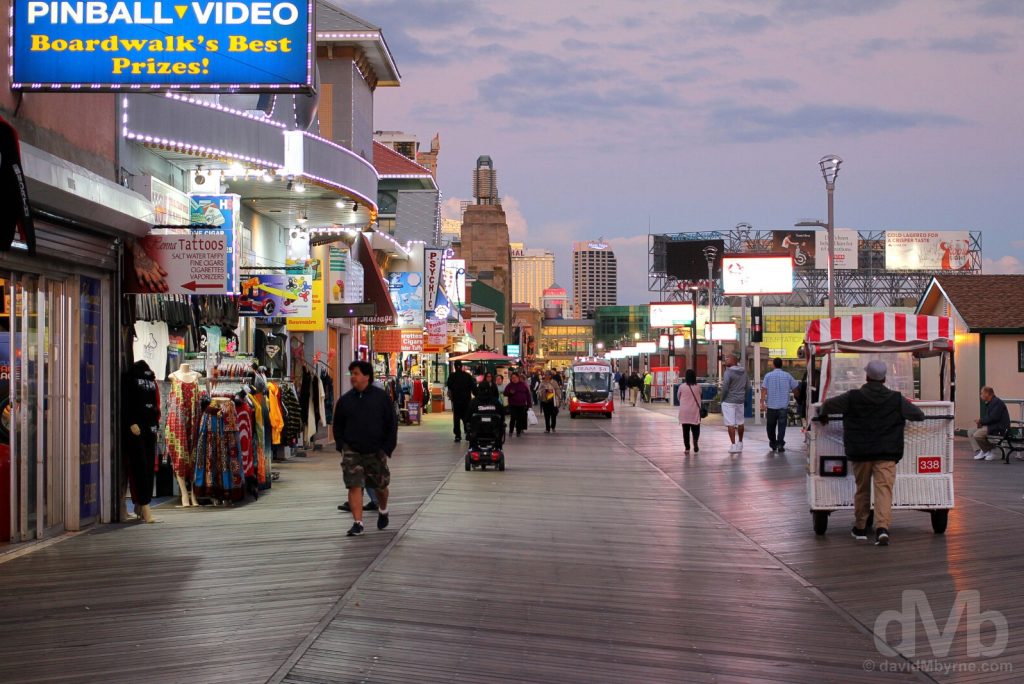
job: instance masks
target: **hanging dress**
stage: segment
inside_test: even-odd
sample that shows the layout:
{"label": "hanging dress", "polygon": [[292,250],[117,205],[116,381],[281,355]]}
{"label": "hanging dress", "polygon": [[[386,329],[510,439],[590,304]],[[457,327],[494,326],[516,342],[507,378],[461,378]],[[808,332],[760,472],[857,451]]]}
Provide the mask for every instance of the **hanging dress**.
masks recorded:
{"label": "hanging dress", "polygon": [[164,431],[164,439],[167,452],[171,460],[174,472],[177,476],[187,479],[192,477],[197,434],[200,426],[201,410],[199,400],[200,391],[198,382],[190,383],[181,382],[172,375],[167,410],[167,419]]}
{"label": "hanging dress", "polygon": [[278,446],[282,444],[282,433],[285,423],[284,417],[281,409],[280,398],[280,387],[275,383],[268,383],[268,392],[269,420],[271,427],[271,445]]}
{"label": "hanging dress", "polygon": [[256,475],[253,454],[253,409],[247,400],[241,402],[236,408],[239,437],[239,447],[244,477],[256,481]]}
{"label": "hanging dress", "polygon": [[238,438],[234,407],[232,400],[214,399],[202,413],[197,441],[194,472],[193,491],[197,496],[230,501],[240,501],[244,496],[241,459],[237,443]]}
{"label": "hanging dress", "polygon": [[264,447],[265,441],[265,435],[263,406],[263,393],[253,393],[249,395],[253,405],[252,429],[252,450],[258,485],[260,489],[265,489],[270,487],[269,469],[267,463],[267,458]]}

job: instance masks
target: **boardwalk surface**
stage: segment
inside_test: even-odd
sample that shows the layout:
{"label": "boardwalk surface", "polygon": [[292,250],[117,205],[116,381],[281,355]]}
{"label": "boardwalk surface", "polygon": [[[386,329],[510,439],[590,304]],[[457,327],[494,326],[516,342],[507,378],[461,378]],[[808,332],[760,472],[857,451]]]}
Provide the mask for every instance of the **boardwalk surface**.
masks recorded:
{"label": "boardwalk surface", "polygon": [[[1024,677],[1024,594],[1015,581],[1024,551],[1024,463],[977,462],[958,456],[957,505],[946,536],[933,535],[924,513],[897,513],[892,547],[878,548],[849,538],[850,514],[836,513],[824,538],[811,532],[803,484],[804,452],[798,446],[783,456],[769,455],[759,430],[751,426],[744,455],[730,457],[720,428],[706,427],[700,454],[684,459],[671,411],[625,408],[612,420],[564,420],[552,436],[536,429],[508,444],[508,471],[465,472],[444,416],[429,418],[421,427],[402,428],[394,472],[391,528],[379,533],[369,512],[366,537],[344,538],[349,519],[334,508],[341,499],[336,455],[326,454],[282,467],[282,480],[261,501],[230,509],[158,509],[159,525],[108,526],[0,564],[0,681],[7,682],[442,682],[696,682],[1021,681]],[[878,652],[870,632],[879,614],[901,610],[903,591],[923,591],[940,630],[955,629],[948,654],[934,651],[924,621],[917,619],[915,658],[888,658]],[[997,611],[1008,620],[1008,643],[998,657],[969,658],[970,620],[946,622],[960,590],[978,590],[982,611]],[[1000,636],[986,623],[980,633],[984,645]],[[902,640],[892,627],[889,643]]]}

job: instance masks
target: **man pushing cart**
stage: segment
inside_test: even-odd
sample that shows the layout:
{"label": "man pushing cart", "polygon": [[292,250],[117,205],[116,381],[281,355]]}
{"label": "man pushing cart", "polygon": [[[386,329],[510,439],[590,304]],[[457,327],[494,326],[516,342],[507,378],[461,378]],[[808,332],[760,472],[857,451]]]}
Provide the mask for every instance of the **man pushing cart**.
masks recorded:
{"label": "man pushing cart", "polygon": [[810,321],[805,338],[809,378],[822,403],[814,404],[808,415],[826,414],[811,421],[808,478],[808,497],[815,533],[824,535],[832,511],[855,509],[854,538],[865,540],[873,519],[877,518],[876,543],[888,544],[889,508],[929,511],[934,533],[944,533],[948,523],[948,512],[953,506],[953,398],[954,378],[952,322],[949,318],[883,312]]}

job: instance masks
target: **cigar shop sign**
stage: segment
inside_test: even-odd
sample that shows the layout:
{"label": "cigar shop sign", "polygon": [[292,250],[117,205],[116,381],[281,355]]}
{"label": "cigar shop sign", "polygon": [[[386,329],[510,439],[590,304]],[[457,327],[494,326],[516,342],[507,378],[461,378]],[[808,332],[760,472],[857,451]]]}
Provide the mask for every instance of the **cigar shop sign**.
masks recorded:
{"label": "cigar shop sign", "polygon": [[97,91],[120,90],[144,91],[182,89],[197,92],[254,92],[258,91],[309,92],[313,85],[313,50],[314,0],[201,0],[195,1],[13,0],[13,89],[40,91],[55,90]]}

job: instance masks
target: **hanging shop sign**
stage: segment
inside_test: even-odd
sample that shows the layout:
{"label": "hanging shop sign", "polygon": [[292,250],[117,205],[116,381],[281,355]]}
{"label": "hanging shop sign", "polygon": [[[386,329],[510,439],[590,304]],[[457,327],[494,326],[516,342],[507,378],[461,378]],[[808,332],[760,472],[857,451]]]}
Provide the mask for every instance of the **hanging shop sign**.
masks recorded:
{"label": "hanging shop sign", "polygon": [[940,271],[969,270],[971,266],[970,233],[966,231],[958,232],[924,232],[890,231],[886,230],[885,235],[885,262],[887,270],[931,270]]}
{"label": "hanging shop sign", "polygon": [[189,196],[189,219],[191,226],[202,225],[223,229],[228,241],[227,251],[228,259],[228,288],[233,291],[237,280],[237,273],[238,263],[235,246],[240,222],[240,195],[234,194],[202,195],[194,194]]}
{"label": "hanging shop sign", "polygon": [[443,278],[443,249],[424,248],[424,257],[425,303],[425,310],[429,312],[434,310],[436,305],[438,292]]}
{"label": "hanging shop sign", "polygon": [[[858,270],[858,261],[859,233],[852,229],[838,229],[834,229],[834,257],[833,261],[835,270]],[[816,231],[816,240],[815,268],[826,271],[828,267],[828,236],[827,231]]]}
{"label": "hanging shop sign", "polygon": [[402,351],[402,331],[395,329],[375,330],[372,337],[373,352],[377,353],[398,353]]}
{"label": "hanging shop sign", "polygon": [[348,250],[334,246],[330,246],[328,252],[328,279],[327,286],[328,304],[341,304],[346,302],[346,276],[348,257]]}
{"label": "hanging shop sign", "polygon": [[25,179],[23,174],[19,141],[16,130],[2,118],[0,118],[0,251],[9,251],[16,235],[27,247],[29,254],[35,254],[35,234]]}
{"label": "hanging shop sign", "polygon": [[462,259],[450,259],[445,259],[444,266],[444,290],[451,302],[457,306],[465,303],[466,299],[466,262]]}
{"label": "hanging shop sign", "polygon": [[426,324],[427,332],[427,344],[434,346],[443,345],[447,344],[448,336],[448,323],[444,320],[428,320]]}
{"label": "hanging shop sign", "polygon": [[131,266],[126,271],[124,292],[134,294],[160,293],[165,294],[233,294],[233,288],[229,287],[229,261],[228,246],[230,242],[229,231],[214,229],[206,230],[179,231],[167,234],[148,235],[131,243]]}
{"label": "hanging shop sign", "polygon": [[292,316],[287,319],[287,330],[298,332],[311,332],[324,330],[326,326],[326,311],[324,291],[324,265],[321,259],[308,259],[304,260],[287,260],[286,265],[286,273],[291,276],[308,276],[311,280],[311,314],[307,317]]}
{"label": "hanging shop sign", "polygon": [[238,300],[239,316],[302,318],[310,318],[313,311],[312,302],[313,280],[312,276],[301,274],[292,275],[280,274],[259,274],[244,278],[242,283]]}
{"label": "hanging shop sign", "polygon": [[423,352],[423,334],[421,330],[401,330],[401,352]]}
{"label": "hanging shop sign", "polygon": [[392,272],[387,275],[388,288],[391,300],[398,315],[398,326],[402,328],[414,328],[421,331],[424,325],[423,277],[420,272]]}
{"label": "hanging shop sign", "polygon": [[[151,176],[145,176],[138,179],[133,187],[142,195],[149,198],[154,208],[154,224],[163,226],[186,227],[192,223],[190,208],[190,198],[187,194],[170,185]],[[205,225],[205,221],[198,222]]]}
{"label": "hanging shop sign", "polygon": [[312,0],[254,0],[240,1],[204,0],[176,3],[147,0],[132,2],[105,0],[70,1],[20,0],[13,3],[12,88],[23,90],[150,90],[186,88],[192,91],[251,92],[271,90],[309,92],[313,84],[312,36],[314,11]]}

